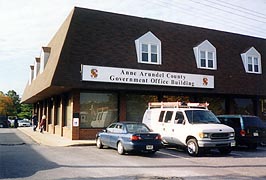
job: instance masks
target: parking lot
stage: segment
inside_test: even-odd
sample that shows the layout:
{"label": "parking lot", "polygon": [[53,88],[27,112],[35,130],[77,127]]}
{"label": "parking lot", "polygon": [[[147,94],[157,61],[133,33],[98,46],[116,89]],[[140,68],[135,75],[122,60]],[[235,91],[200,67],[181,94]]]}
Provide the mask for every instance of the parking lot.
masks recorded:
{"label": "parking lot", "polygon": [[266,179],[266,147],[260,147],[255,151],[250,151],[245,148],[238,148],[228,155],[225,156],[214,150],[207,154],[197,157],[192,157],[183,151],[175,148],[168,148],[160,150],[153,155],[143,154],[135,154],[119,155],[116,150],[108,148],[99,149],[94,146],[82,146],[60,147],[41,145],[35,142],[22,132],[14,129],[5,130],[2,128],[0,133],[1,137],[11,138],[13,145],[0,144],[0,167],[1,171],[0,176],[1,179],[15,178],[26,179],[92,179],[102,179],[106,180],[125,179],[139,180],[154,179],[181,179],[192,180],[205,179],[209,180],[216,179]]}

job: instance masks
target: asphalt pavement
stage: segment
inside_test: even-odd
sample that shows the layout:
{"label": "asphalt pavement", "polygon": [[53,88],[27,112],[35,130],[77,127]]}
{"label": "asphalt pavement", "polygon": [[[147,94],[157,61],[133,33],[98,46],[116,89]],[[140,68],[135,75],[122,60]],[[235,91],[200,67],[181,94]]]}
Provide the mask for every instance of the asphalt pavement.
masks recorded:
{"label": "asphalt pavement", "polygon": [[[19,130],[30,137],[32,139],[36,142],[43,145],[52,146],[91,146],[96,144],[95,141],[96,140],[71,140],[61,136],[47,132],[40,133],[39,131],[33,131],[32,127],[18,127],[20,128],[16,128]],[[19,142],[14,142],[17,143],[21,143]]]}

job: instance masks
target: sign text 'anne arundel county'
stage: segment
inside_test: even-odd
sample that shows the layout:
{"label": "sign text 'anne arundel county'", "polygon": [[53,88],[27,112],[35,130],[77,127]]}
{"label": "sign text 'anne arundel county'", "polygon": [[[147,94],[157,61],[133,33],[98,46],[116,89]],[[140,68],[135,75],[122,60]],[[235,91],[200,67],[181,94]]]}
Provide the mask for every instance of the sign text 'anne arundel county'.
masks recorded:
{"label": "sign text 'anne arundel county'", "polygon": [[138,84],[149,85],[172,86],[181,87],[185,87],[208,88],[214,88],[214,77],[209,75],[191,74],[184,73],[168,72],[162,71],[142,70],[138,69],[120,68],[108,67],[100,66],[82,65],[82,81],[91,81],[102,82],[117,83]]}

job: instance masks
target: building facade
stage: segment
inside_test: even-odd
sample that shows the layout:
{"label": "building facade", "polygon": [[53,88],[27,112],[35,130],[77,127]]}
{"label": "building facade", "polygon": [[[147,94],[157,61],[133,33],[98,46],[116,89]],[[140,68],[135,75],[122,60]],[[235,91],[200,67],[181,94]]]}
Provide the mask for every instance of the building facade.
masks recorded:
{"label": "building facade", "polygon": [[47,46],[42,48],[41,57],[36,57],[34,65],[30,65],[30,73],[29,80],[22,97],[22,102],[34,104],[34,110],[40,118],[44,113],[48,118],[46,131],[75,140],[80,139],[94,139],[96,133],[114,121],[142,121],[142,117],[149,101],[175,101],[206,102],[210,103],[209,109],[216,114],[253,114],[265,119],[266,85],[266,75],[263,71],[266,67],[266,40],[248,36],[196,27],[148,19],[80,8],[75,7]]}

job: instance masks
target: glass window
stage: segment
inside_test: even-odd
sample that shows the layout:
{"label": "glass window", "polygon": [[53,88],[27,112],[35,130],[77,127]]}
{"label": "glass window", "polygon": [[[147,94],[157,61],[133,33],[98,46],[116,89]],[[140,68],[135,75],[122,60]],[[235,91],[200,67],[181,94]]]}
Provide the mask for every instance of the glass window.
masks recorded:
{"label": "glass window", "polygon": [[254,72],[259,72],[259,67],[258,58],[254,57]]}
{"label": "glass window", "polygon": [[158,122],[163,122],[163,118],[165,113],[165,111],[161,111],[160,114]]}
{"label": "glass window", "polygon": [[220,123],[220,122],[216,117],[211,111],[199,110],[185,110],[185,113],[187,117],[189,122],[193,124],[202,123],[206,124],[207,123]]}
{"label": "glass window", "polygon": [[197,46],[193,48],[194,53],[197,66],[197,68],[207,69],[216,70],[217,68],[216,50],[216,48],[207,40],[205,40]]}
{"label": "glass window", "polygon": [[209,68],[213,69],[214,67],[214,53],[212,52],[204,51],[200,51],[200,66],[204,68]]}
{"label": "glass window", "polygon": [[248,73],[261,74],[262,72],[261,60],[261,56],[259,52],[253,47],[252,46],[249,50],[244,53],[241,54],[242,61],[246,72]]}
{"label": "glass window", "polygon": [[252,72],[259,73],[259,61],[258,57],[248,56],[247,63],[248,72]]}
{"label": "glass window", "polygon": [[112,123],[117,122],[118,118],[118,101],[117,94],[113,93],[81,93],[80,96],[80,128],[102,128],[106,127]]}
{"label": "glass window", "polygon": [[239,98],[235,98],[233,101],[233,110],[235,111],[231,113],[236,114],[243,114],[245,115],[254,114],[254,107],[252,99],[245,99]]}
{"label": "glass window", "polygon": [[253,71],[252,64],[252,57],[248,57],[248,71],[252,72]]}
{"label": "glass window", "polygon": [[206,60],[205,51],[200,51],[200,61],[201,67],[206,67]]}
{"label": "glass window", "polygon": [[214,67],[213,62],[214,61],[213,54],[212,52],[208,52],[208,66],[209,68],[213,68]]}
{"label": "glass window", "polygon": [[127,106],[126,119],[127,121],[138,122],[142,122],[142,120],[144,113],[148,106],[148,103],[151,102],[158,102],[158,98],[157,96],[149,95],[140,95],[128,94],[126,97],[126,108]]}
{"label": "glass window", "polygon": [[137,39],[135,40],[135,44],[137,55],[138,64],[139,63],[158,64],[161,64],[161,42],[153,33],[149,31]]}
{"label": "glass window", "polygon": [[166,113],[164,122],[166,123],[170,123],[172,118],[173,112],[174,111],[167,111]]}
{"label": "glass window", "polygon": [[155,45],[147,44],[142,44],[142,62],[147,62],[158,63],[158,56],[157,47],[159,46]]}
{"label": "glass window", "polygon": [[241,118],[230,118],[218,117],[218,118],[221,122],[222,123],[234,128],[234,129],[237,128],[241,128],[240,119]]}
{"label": "glass window", "polygon": [[148,45],[146,44],[142,44],[142,61],[148,62]]}
{"label": "glass window", "polygon": [[178,112],[177,110],[175,118],[175,124],[182,124],[184,120],[184,117],[182,112]]}
{"label": "glass window", "polygon": [[156,64],[157,60],[157,46],[155,45],[151,45],[151,62],[155,62]]}

